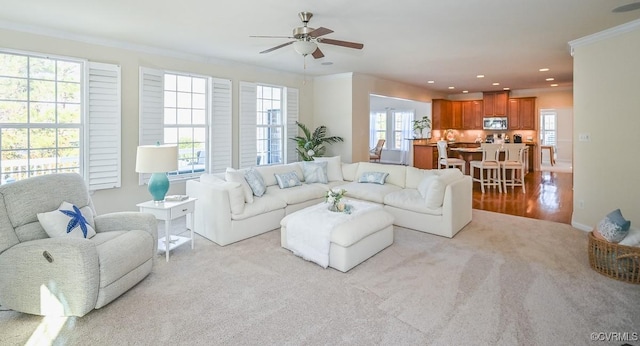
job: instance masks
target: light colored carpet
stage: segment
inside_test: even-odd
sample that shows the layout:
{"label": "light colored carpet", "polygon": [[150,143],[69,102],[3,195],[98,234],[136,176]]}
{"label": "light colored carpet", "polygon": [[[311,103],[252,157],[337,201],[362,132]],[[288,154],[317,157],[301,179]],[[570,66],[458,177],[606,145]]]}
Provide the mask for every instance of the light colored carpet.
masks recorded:
{"label": "light colored carpet", "polygon": [[168,264],[159,256],[150,276],[114,302],[81,318],[69,318],[59,331],[52,326],[57,320],[7,311],[0,312],[0,345],[25,344],[38,328],[48,323],[38,342],[46,344],[48,337],[56,344],[91,345],[137,344],[142,345],[192,344],[277,345],[355,344],[422,345],[590,345],[590,334],[596,332],[639,332],[640,310],[640,287],[606,278],[590,269],[587,254],[587,234],[568,225],[474,210],[472,222],[453,239],[449,239],[396,227],[394,244],[347,273],[322,268],[299,258],[279,246],[278,230],[222,248],[199,237],[194,251],[186,245],[174,251]]}

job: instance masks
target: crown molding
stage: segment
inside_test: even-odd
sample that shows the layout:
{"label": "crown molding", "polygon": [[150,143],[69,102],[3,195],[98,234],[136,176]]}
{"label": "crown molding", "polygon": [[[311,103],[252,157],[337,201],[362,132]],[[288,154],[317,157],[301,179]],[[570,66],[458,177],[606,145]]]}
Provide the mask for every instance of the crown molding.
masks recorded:
{"label": "crown molding", "polygon": [[573,40],[568,43],[571,48],[571,56],[573,56],[575,48],[607,39],[629,32],[633,31],[640,28],[640,19],[638,19],[633,21],[608,29],[574,40]]}

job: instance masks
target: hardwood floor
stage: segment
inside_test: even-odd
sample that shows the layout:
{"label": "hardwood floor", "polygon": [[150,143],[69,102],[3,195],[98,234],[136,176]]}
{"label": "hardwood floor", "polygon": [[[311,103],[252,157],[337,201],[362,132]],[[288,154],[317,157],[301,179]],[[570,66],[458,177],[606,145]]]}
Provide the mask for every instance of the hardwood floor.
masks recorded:
{"label": "hardwood floor", "polygon": [[573,201],[573,173],[563,173],[536,171],[526,175],[525,181],[526,187],[526,193],[522,193],[522,188],[518,187],[514,190],[510,187],[507,193],[499,193],[497,188],[486,189],[484,195],[481,191],[479,183],[474,182],[473,191],[473,208],[507,214],[557,222],[571,224]]}

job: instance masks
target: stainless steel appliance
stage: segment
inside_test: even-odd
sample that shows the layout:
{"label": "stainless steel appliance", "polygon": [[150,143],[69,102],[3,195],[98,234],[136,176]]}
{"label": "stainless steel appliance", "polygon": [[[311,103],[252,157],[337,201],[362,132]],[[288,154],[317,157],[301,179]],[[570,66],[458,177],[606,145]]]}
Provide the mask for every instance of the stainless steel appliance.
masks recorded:
{"label": "stainless steel appliance", "polygon": [[522,143],[522,135],[520,134],[515,134],[514,133],[513,138],[514,143]]}
{"label": "stainless steel appliance", "polygon": [[483,120],[483,129],[488,130],[508,130],[507,117],[485,117]]}

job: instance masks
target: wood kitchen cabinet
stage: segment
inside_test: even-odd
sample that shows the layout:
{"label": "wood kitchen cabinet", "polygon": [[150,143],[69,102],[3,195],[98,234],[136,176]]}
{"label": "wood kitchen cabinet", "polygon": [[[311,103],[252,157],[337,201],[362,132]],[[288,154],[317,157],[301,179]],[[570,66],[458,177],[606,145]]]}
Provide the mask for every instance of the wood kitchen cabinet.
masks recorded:
{"label": "wood kitchen cabinet", "polygon": [[526,98],[513,98],[509,99],[508,112],[508,126],[510,130],[535,130],[535,120],[536,116],[535,109],[535,97],[528,97]]}
{"label": "wood kitchen cabinet", "polygon": [[478,100],[472,101],[462,101],[462,129],[472,130],[475,129],[483,129],[483,102]]}
{"label": "wood kitchen cabinet", "polygon": [[508,101],[509,91],[500,91],[496,92],[483,92],[483,102],[484,116],[490,117],[497,116],[506,116],[508,109]]}
{"label": "wood kitchen cabinet", "polygon": [[462,129],[463,127],[463,109],[462,111],[463,102],[461,101],[452,101],[451,104],[452,111],[451,120],[452,118],[451,125],[450,129]]}
{"label": "wood kitchen cabinet", "polygon": [[452,102],[448,100],[440,99],[434,99],[432,102],[432,128],[435,130],[439,130],[452,128],[453,124],[452,115]]}
{"label": "wood kitchen cabinet", "polygon": [[417,168],[424,169],[433,169],[437,168],[438,153],[436,145],[414,145],[413,150],[414,155],[413,160],[413,166]]}

